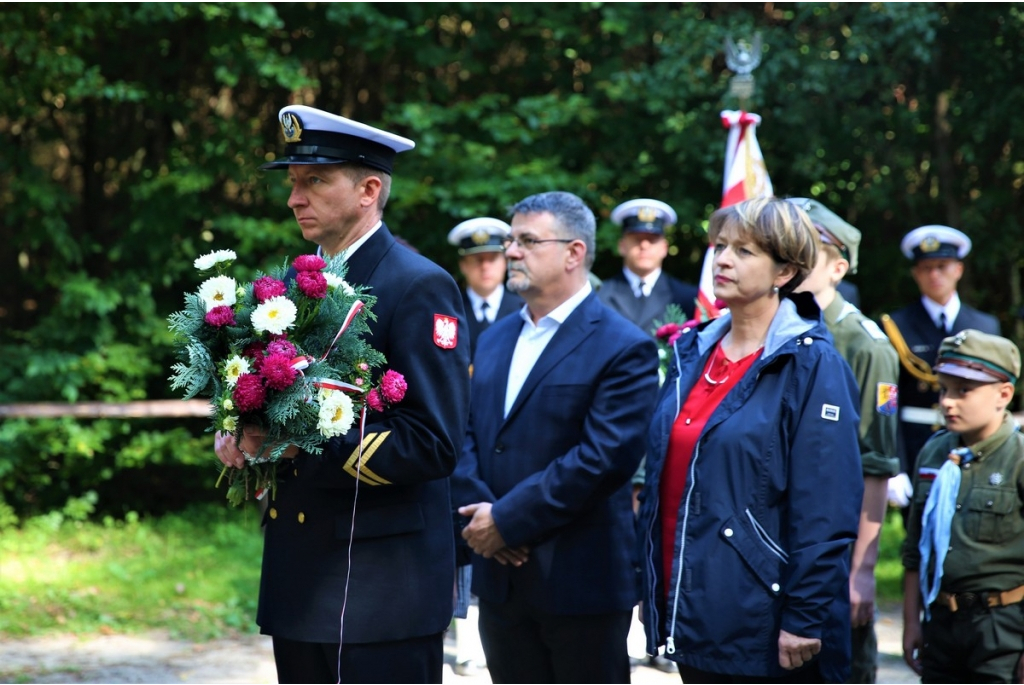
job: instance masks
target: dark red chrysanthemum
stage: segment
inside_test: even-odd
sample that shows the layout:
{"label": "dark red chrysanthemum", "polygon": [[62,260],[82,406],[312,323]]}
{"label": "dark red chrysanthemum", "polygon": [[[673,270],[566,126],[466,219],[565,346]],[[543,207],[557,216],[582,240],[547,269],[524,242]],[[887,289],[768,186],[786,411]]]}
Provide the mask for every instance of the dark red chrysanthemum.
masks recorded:
{"label": "dark red chrysanthemum", "polygon": [[280,354],[287,355],[290,359],[296,356],[297,351],[294,345],[286,339],[278,339],[270,342],[267,346],[267,354]]}
{"label": "dark red chrysanthemum", "polygon": [[381,412],[385,409],[384,404],[377,389],[371,389],[366,396],[366,403],[373,411]]}
{"label": "dark red chrysanthemum", "polygon": [[380,389],[383,399],[390,404],[394,404],[399,402],[403,399],[408,387],[403,375],[393,370],[388,370],[383,375],[380,382]]}
{"label": "dark red chrysanthemum", "polygon": [[293,265],[297,272],[319,271],[326,267],[326,262],[320,257],[316,255],[301,255],[294,260]]}
{"label": "dark red chrysanthemum", "polygon": [[669,338],[679,332],[682,328],[679,324],[672,322],[665,324],[658,328],[655,334],[658,339],[664,339]]}
{"label": "dark red chrysanthemum", "polygon": [[261,341],[256,341],[246,346],[241,355],[250,360],[252,370],[258,371],[263,360],[266,349],[266,344]]}
{"label": "dark red chrysanthemum", "polygon": [[296,282],[299,288],[306,296],[311,298],[322,299],[326,296],[328,285],[325,276],[319,271],[300,271],[296,276]]}
{"label": "dark red chrysanthemum", "polygon": [[264,405],[266,394],[262,379],[259,375],[251,374],[241,374],[238,379],[233,394],[233,400],[240,413],[246,413],[258,410]]}
{"label": "dark red chrysanthemum", "polygon": [[286,295],[287,289],[286,285],[281,281],[268,276],[263,276],[254,282],[253,287],[255,296],[258,302],[262,303],[273,297]]}
{"label": "dark red chrysanthemum", "polygon": [[205,322],[211,326],[218,327],[235,324],[234,313],[231,307],[223,305],[219,305],[214,307],[208,311],[204,318]]}
{"label": "dark red chrysanthemum", "polygon": [[282,354],[272,354],[264,358],[260,371],[268,387],[275,390],[283,390],[291,386],[294,382],[298,372],[291,365],[291,361],[292,357]]}

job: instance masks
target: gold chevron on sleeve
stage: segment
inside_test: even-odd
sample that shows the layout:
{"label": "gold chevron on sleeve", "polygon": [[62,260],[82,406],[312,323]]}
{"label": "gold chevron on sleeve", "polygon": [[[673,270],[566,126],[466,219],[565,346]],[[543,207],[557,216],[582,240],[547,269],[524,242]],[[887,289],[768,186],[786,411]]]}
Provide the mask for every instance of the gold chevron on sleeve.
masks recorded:
{"label": "gold chevron on sleeve", "polygon": [[[350,475],[369,485],[388,485],[392,482],[373,473],[366,465],[377,449],[385,440],[389,436],[391,431],[386,431],[380,434],[372,433],[365,436],[360,446],[355,448],[343,467],[344,471]],[[360,448],[363,452],[360,458]]]}

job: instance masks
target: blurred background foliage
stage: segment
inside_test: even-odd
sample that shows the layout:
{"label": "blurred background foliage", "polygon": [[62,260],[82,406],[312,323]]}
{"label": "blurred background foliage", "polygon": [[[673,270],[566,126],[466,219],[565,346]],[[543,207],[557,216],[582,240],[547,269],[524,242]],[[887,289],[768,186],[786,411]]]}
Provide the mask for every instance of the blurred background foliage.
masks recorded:
{"label": "blurred background foliage", "polygon": [[[978,3],[238,3],[28,3],[0,5],[0,334],[0,402],[167,399],[171,349],[166,317],[199,282],[191,261],[212,249],[235,249],[250,274],[306,249],[287,209],[284,176],[256,170],[283,147],[275,113],[289,103],[312,105],[408,136],[418,147],[398,159],[387,223],[422,252],[455,273],[456,256],[444,237],[458,221],[477,215],[506,216],[506,208],[529,193],[560,188],[583,196],[600,218],[598,277],[620,268],[609,211],[623,200],[646,196],[668,201],[680,215],[667,271],[695,282],[705,246],[705,221],[720,200],[725,139],[718,112],[741,104],[729,95],[723,42],[761,34],[764,48],[749,109],[764,117],[758,136],[777,195],[817,197],[863,231],[861,270],[855,277],[866,313],[877,316],[917,296],[898,242],[907,229],[932,222],[957,226],[975,239],[961,293],[966,301],[1001,318],[1005,332],[1020,340],[1021,197],[1024,180],[1022,73],[1024,26],[1019,5]],[[203,420],[65,420],[5,420],[0,429],[0,527],[33,513],[56,512],[71,519],[172,510],[189,500],[223,498],[213,489],[212,442]]]}

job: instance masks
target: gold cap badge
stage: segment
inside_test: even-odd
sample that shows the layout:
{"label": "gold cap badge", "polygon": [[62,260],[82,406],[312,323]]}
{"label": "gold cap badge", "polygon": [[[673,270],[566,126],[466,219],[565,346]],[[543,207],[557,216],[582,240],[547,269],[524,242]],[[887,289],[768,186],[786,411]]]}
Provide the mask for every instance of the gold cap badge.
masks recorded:
{"label": "gold cap badge", "polygon": [[920,250],[925,253],[930,253],[938,250],[941,245],[939,240],[933,236],[929,236],[920,242]]}
{"label": "gold cap badge", "polygon": [[653,223],[658,217],[658,213],[656,209],[649,207],[643,207],[638,210],[637,215],[638,221],[645,223]]}
{"label": "gold cap badge", "polygon": [[490,239],[490,234],[486,230],[480,229],[472,233],[471,238],[473,242],[477,245],[484,245],[488,243]]}
{"label": "gold cap badge", "polygon": [[288,112],[282,114],[280,120],[286,143],[299,142],[301,139],[302,129],[300,120],[295,114]]}

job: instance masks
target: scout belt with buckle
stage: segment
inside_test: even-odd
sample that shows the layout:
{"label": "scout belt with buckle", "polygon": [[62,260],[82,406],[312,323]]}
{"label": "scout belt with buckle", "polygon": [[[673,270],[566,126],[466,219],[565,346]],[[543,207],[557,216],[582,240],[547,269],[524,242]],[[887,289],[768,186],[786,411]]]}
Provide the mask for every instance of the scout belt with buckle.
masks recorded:
{"label": "scout belt with buckle", "polygon": [[964,611],[974,609],[992,608],[1020,603],[1024,598],[1024,585],[1002,592],[972,592],[956,593],[940,592],[936,600],[937,604],[948,608],[951,612]]}

